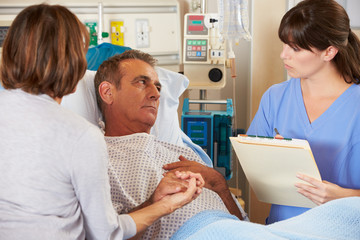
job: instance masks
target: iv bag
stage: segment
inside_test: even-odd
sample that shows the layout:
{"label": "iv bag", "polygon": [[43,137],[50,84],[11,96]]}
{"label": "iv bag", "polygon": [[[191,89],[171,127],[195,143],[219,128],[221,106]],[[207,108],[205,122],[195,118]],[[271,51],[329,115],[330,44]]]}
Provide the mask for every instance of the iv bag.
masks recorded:
{"label": "iv bag", "polygon": [[238,43],[240,38],[250,41],[251,40],[251,36],[248,30],[249,25],[248,12],[248,0],[218,0],[219,22],[219,28],[220,32],[224,39]]}

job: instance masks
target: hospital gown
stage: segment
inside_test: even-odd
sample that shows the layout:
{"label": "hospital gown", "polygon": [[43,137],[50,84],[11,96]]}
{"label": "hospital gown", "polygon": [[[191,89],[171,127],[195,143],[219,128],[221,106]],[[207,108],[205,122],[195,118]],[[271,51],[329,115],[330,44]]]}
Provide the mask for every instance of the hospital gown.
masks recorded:
{"label": "hospital gown", "polygon": [[[138,133],[136,134],[119,137],[104,137],[107,143],[110,160],[109,171],[112,198],[113,204],[118,213],[126,213],[150,198],[163,176],[161,175],[165,172],[162,168],[163,165],[177,161],[181,154],[188,159],[199,162],[203,164],[202,160],[188,147],[183,147],[157,140],[155,136],[144,133]],[[169,239],[182,224],[191,217],[203,210],[219,210],[229,213],[221,199],[216,193],[208,189],[204,189],[198,198],[171,214],[160,219],[147,229],[143,236],[143,239]]]}

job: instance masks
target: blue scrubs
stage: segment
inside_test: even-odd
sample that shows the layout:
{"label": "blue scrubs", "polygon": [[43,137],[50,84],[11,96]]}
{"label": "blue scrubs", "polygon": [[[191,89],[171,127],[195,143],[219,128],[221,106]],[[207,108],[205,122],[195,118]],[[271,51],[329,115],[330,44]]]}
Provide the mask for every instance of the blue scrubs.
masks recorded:
{"label": "blue scrubs", "polygon": [[[247,134],[252,135],[271,136],[275,136],[274,128],[277,128],[280,134],[285,137],[292,138],[305,139],[309,142],[319,169],[322,179],[338,185],[345,188],[360,189],[360,105],[360,86],[353,84],[319,117],[310,124],[303,100],[300,83],[300,79],[291,79],[287,81],[270,87],[263,95],[259,108],[248,130]],[[276,205],[272,205],[267,224],[290,218],[304,212],[309,209],[304,208]]]}

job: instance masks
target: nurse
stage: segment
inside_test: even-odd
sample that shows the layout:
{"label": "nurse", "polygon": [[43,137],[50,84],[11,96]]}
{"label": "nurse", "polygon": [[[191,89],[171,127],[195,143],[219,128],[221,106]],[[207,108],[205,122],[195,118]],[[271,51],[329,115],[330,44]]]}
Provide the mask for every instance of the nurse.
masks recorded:
{"label": "nurse", "polygon": [[[304,0],[286,13],[282,19],[278,33],[279,37],[283,43],[283,50],[280,55],[291,79],[271,87],[267,90],[263,96],[258,110],[247,133],[252,135],[275,136],[275,127],[283,137],[306,139],[310,144],[323,181],[319,181],[299,173],[297,177],[308,184],[300,183],[296,184],[297,191],[319,205],[332,200],[352,196],[360,196],[360,88],[359,84],[360,76],[360,41],[350,28],[349,19],[345,10],[335,0]],[[276,205],[272,205],[267,224],[286,219],[301,214],[309,209],[304,208]]]}

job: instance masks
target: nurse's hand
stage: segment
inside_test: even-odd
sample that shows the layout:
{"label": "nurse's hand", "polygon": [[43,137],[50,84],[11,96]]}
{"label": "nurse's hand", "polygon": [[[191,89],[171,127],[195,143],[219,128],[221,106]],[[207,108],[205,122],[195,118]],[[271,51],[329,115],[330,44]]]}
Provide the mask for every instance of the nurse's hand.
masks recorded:
{"label": "nurse's hand", "polygon": [[331,183],[327,181],[320,181],[304,174],[297,173],[297,177],[300,179],[308,183],[309,184],[303,183],[296,183],[295,185],[298,189],[297,191],[303,195],[308,198],[316,204],[319,205],[323,204],[329,201],[341,198],[355,196],[359,196],[360,190],[358,190],[343,188],[335,184]]}

